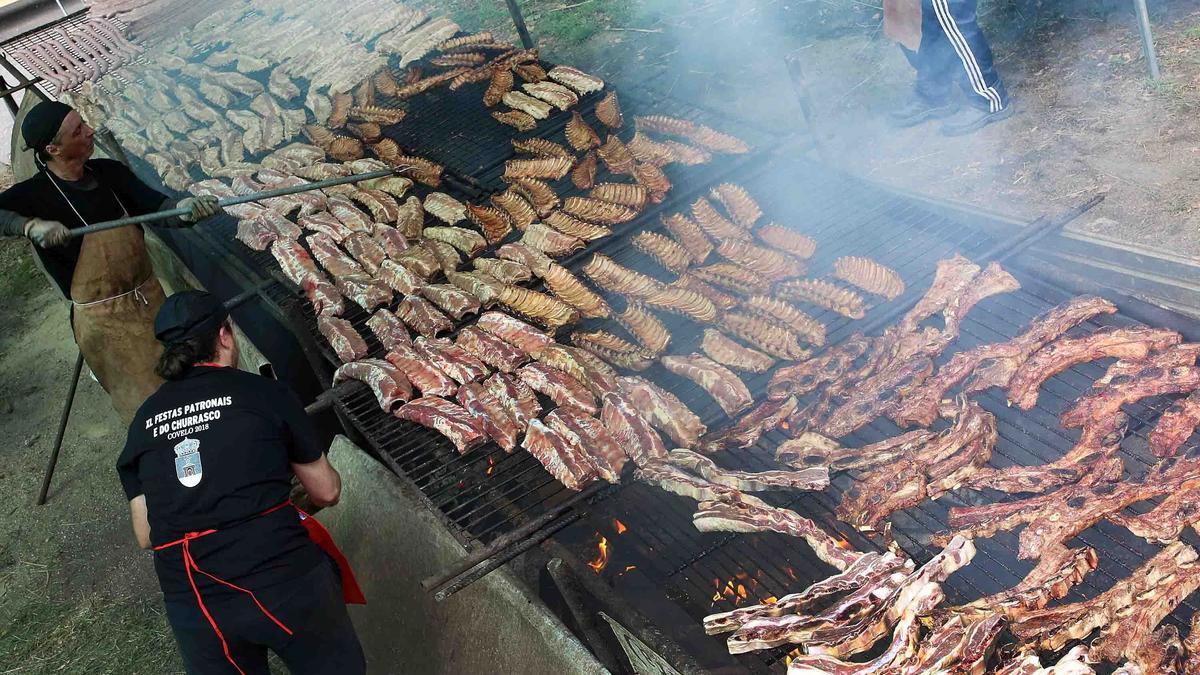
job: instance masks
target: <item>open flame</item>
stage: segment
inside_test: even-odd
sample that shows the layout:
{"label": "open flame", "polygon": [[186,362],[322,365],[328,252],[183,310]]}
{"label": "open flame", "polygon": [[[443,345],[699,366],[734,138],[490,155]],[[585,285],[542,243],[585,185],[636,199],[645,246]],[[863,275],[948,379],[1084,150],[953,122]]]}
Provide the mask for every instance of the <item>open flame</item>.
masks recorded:
{"label": "open flame", "polygon": [[779,599],[773,595],[763,598],[762,599],[762,604],[773,605],[777,603]]}
{"label": "open flame", "polygon": [[[724,582],[719,578],[714,579],[715,592],[712,598],[713,604],[724,599],[732,600],[735,606],[739,606],[750,597],[750,593],[758,584],[757,580],[752,578],[745,572],[739,572]],[[744,582],[748,582],[749,586]]]}
{"label": "open flame", "polygon": [[613,518],[613,523],[615,530],[618,535],[624,534],[628,529],[619,519]]}
{"label": "open flame", "polygon": [[800,656],[802,653],[800,648],[797,648],[789,652],[785,656],[785,665],[790,666],[791,662],[796,658]]}
{"label": "open flame", "polygon": [[486,471],[486,475],[489,476],[493,475],[495,471],[495,461],[494,457],[489,456],[487,459],[489,465]]}
{"label": "open flame", "polygon": [[597,558],[586,563],[592,568],[594,572],[598,574],[607,566],[609,559],[609,547],[607,538],[601,535],[599,537]]}
{"label": "open flame", "polygon": [[784,430],[787,431],[791,429],[791,427],[790,423],[785,420],[785,421],[780,422],[779,427]]}

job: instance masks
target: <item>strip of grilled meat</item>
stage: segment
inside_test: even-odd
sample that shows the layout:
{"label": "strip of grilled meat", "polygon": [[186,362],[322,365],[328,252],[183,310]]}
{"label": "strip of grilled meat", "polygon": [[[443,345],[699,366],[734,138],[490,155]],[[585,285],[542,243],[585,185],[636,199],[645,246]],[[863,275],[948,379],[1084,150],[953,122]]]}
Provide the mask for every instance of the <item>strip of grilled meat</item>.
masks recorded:
{"label": "strip of grilled meat", "polygon": [[1175,402],[1162,415],[1149,437],[1150,450],[1157,456],[1165,457],[1174,455],[1200,424],[1200,390]]}

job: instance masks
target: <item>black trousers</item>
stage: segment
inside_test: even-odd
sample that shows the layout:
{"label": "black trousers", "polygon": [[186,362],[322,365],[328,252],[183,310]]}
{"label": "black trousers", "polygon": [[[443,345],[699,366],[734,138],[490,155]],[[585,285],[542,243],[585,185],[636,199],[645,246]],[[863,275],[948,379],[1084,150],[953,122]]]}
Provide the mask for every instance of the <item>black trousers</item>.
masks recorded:
{"label": "black trousers", "polygon": [[[225,638],[231,656],[246,675],[269,675],[267,650],[275,651],[293,675],[360,675],[365,673],[364,655],[342,597],[341,583],[334,563],[328,559],[290,585],[256,594],[266,608],[294,632],[290,637],[262,613],[247,594],[205,603]],[[237,671],[226,658],[219,639],[196,603],[167,601],[166,613],[189,675],[236,675]]]}
{"label": "black trousers", "polygon": [[966,93],[972,105],[993,112],[999,111],[1008,105],[1007,92],[994,66],[992,51],[978,24],[976,17],[977,0],[922,0],[922,39],[918,51],[903,50],[917,72],[916,95],[930,102],[937,103],[946,101],[952,95],[954,83],[958,83]]}

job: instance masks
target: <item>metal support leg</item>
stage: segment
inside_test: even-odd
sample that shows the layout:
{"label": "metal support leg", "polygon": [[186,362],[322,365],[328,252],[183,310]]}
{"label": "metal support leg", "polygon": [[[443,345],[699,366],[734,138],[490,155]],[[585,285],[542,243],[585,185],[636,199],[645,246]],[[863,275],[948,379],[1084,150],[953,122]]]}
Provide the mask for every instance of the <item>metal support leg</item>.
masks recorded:
{"label": "metal support leg", "polygon": [[1151,25],[1146,0],[1134,0],[1135,10],[1137,15],[1143,46],[1143,50],[1151,78],[1155,80],[1160,79],[1161,75],[1156,53]]}
{"label": "metal support leg", "polygon": [[[14,118],[16,118],[19,108],[12,94],[8,94],[2,97]],[[8,86],[3,77],[0,77],[0,88],[8,89]]]}
{"label": "metal support leg", "polygon": [[45,503],[64,437],[65,431],[67,425],[80,378],[84,360],[81,351],[77,357],[68,394],[64,406],[55,441],[36,503],[39,507]]}
{"label": "metal support leg", "polygon": [[785,65],[807,129],[811,137],[813,145],[821,159],[827,163],[832,163],[824,146],[819,137],[819,131],[815,121],[811,99],[798,53],[793,52],[785,56]]}
{"label": "metal support leg", "polygon": [[516,0],[505,0],[516,29],[524,47],[529,49],[534,47],[534,43],[530,35],[521,11]]}

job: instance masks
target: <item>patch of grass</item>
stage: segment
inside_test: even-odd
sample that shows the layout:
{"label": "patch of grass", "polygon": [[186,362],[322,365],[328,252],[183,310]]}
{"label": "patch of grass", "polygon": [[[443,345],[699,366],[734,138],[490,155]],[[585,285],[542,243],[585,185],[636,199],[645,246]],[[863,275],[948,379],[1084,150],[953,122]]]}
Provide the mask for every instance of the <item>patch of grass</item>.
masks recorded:
{"label": "patch of grass", "polygon": [[157,673],[180,672],[184,670],[158,597],[132,598],[109,597],[97,594],[69,603],[30,597],[0,629],[0,672],[27,675],[46,673],[82,673],[123,675],[129,673]]}
{"label": "patch of grass", "polygon": [[577,46],[605,28],[612,27],[625,27],[634,14],[634,3],[629,0],[592,0],[584,4],[563,9],[574,2],[553,2],[525,3],[532,7],[526,10],[531,31],[539,38],[544,38],[564,47]]}
{"label": "patch of grass", "polygon": [[39,291],[47,282],[36,265],[26,242],[18,240],[13,240],[0,245],[0,293],[7,297],[17,296],[21,297]]}
{"label": "patch of grass", "polygon": [[1200,24],[1186,29],[1183,33],[1185,37],[1193,39],[1200,39]]}

